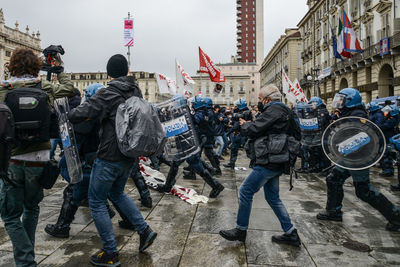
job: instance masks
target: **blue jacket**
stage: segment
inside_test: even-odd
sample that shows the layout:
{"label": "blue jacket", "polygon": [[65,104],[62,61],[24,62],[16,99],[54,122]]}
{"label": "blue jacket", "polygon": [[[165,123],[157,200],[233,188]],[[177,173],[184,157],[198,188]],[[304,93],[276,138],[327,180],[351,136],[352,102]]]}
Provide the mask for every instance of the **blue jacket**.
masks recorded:
{"label": "blue jacket", "polygon": [[[227,117],[223,114],[219,113],[217,113],[215,117],[216,121],[215,132],[215,136],[223,136],[224,134],[225,125],[229,123],[229,121]],[[222,118],[222,121],[219,119]]]}
{"label": "blue jacket", "polygon": [[380,110],[375,110],[377,111],[370,112],[369,115],[369,119],[374,123],[380,128],[382,129],[382,127],[385,121],[385,118],[383,112]]}

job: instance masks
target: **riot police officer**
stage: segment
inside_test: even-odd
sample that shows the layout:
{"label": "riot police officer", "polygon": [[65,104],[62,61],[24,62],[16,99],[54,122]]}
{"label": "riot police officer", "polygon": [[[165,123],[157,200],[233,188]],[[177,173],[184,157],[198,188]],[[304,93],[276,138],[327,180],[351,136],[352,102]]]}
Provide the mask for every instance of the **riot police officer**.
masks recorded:
{"label": "riot police officer", "polygon": [[[212,189],[209,195],[210,198],[215,198],[224,190],[224,186],[217,181],[204,166],[203,162],[201,161],[200,152],[187,158],[186,161],[192,169],[204,179],[204,180]],[[185,160],[175,157],[173,160],[164,185],[159,185],[157,189],[160,192],[170,192],[172,188],[176,181],[176,176],[178,172],[180,166]],[[205,107],[204,99],[200,97],[195,97],[194,106],[195,110],[199,108]],[[181,96],[177,95],[173,97],[180,102],[181,100],[181,105],[187,105],[187,100],[183,95]],[[200,129],[199,124],[195,124],[195,131],[199,133]]]}
{"label": "riot police officer", "polygon": [[324,130],[329,123],[329,119],[327,113],[324,113],[324,106],[321,99],[316,98],[312,98],[313,102],[307,104],[303,104],[296,109],[301,131],[302,138],[301,139],[303,153],[303,157],[307,158],[309,167],[310,168],[302,172],[319,172],[321,169],[321,165],[320,167],[322,148],[321,150],[321,138]]}
{"label": "riot police officer", "polygon": [[244,143],[244,139],[240,133],[240,124],[239,119],[241,118],[246,121],[252,121],[252,115],[249,109],[248,109],[246,100],[242,99],[238,99],[235,103],[234,113],[231,121],[232,127],[230,131],[231,149],[230,162],[227,164],[225,164],[222,166],[233,169],[235,168],[235,163],[237,159],[240,146]]}
{"label": "riot police officer", "polygon": [[[388,221],[386,228],[389,231],[395,231],[400,229],[400,209],[392,203],[382,194],[374,189],[370,183],[369,174],[369,168],[361,170],[347,170],[337,166],[336,165],[326,179],[327,187],[327,199],[326,210],[317,214],[317,219],[321,220],[342,221],[342,201],[344,196],[343,185],[346,179],[352,176],[357,197],[366,202],[379,211]],[[332,105],[333,108],[338,108],[342,117],[354,116],[364,118],[368,118],[367,113],[362,103],[362,99],[359,91],[353,88],[345,88],[335,95]]]}
{"label": "riot police officer", "polygon": [[[396,134],[398,125],[399,112],[396,105],[386,105],[382,110],[384,117],[383,123],[380,127],[384,134],[386,139],[386,143],[389,144],[390,138]],[[393,161],[393,157],[390,149],[386,149],[385,153],[381,162],[382,171],[379,175],[383,177],[388,177],[393,176],[394,172]]]}
{"label": "riot police officer", "polygon": [[216,131],[217,123],[217,118],[216,114],[212,111],[213,104],[212,99],[208,97],[203,98],[204,103],[204,107],[199,108],[195,109],[195,113],[193,117],[194,123],[198,125],[199,132],[201,144],[201,147],[212,166],[215,170],[215,175],[221,175],[222,173],[220,167],[220,162],[218,157],[213,148],[214,147]]}
{"label": "riot police officer", "polygon": [[[318,121],[319,133],[323,133],[326,128],[331,122],[331,118],[327,109],[325,103],[323,103],[322,99],[318,97],[312,97],[309,101],[309,103],[312,107],[317,117]],[[318,172],[330,166],[330,162],[324,154],[322,150],[322,146],[320,145],[318,146],[312,146],[310,152],[310,159],[312,163],[312,168],[309,172]]]}

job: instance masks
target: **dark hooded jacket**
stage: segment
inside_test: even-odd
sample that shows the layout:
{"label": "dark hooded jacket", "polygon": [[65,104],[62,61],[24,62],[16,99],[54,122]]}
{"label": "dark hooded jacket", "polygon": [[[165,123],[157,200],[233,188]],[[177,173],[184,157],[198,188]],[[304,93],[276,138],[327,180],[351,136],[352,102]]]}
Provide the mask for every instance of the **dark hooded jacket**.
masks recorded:
{"label": "dark hooded jacket", "polygon": [[71,111],[69,114],[69,118],[72,123],[78,123],[88,119],[93,120],[99,119],[101,123],[100,132],[100,142],[97,157],[104,160],[116,162],[118,161],[129,160],[129,159],[121,153],[118,147],[115,126],[115,119],[118,106],[123,103],[132,96],[142,97],[142,94],[134,77],[130,76],[125,76],[113,80],[108,83],[108,87],[101,89],[87,101]]}

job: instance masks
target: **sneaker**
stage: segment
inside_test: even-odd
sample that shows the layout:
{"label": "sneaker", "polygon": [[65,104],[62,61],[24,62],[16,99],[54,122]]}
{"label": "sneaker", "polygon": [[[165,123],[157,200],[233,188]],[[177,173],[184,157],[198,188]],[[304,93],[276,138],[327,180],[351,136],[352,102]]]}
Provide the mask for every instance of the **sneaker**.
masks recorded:
{"label": "sneaker", "polygon": [[109,254],[103,250],[93,255],[92,255],[90,259],[90,263],[95,266],[115,267],[121,266],[119,259],[119,257],[118,252],[116,252]]}
{"label": "sneaker", "polygon": [[135,230],[134,226],[129,222],[130,221],[125,220],[121,220],[118,222],[119,226],[120,227],[124,229],[136,231]]}
{"label": "sneaker", "polygon": [[151,245],[157,236],[157,233],[153,232],[151,228],[148,225],[144,232],[140,235],[140,240],[139,251],[142,252]]}
{"label": "sneaker", "polygon": [[322,220],[339,221],[341,222],[343,219],[342,220],[342,215],[338,213],[330,213],[326,211],[325,211],[318,213],[316,217],[318,218],[316,219]]}
{"label": "sneaker", "polygon": [[224,190],[224,186],[221,184],[220,183],[217,187],[212,189],[209,195],[210,198],[215,198]]}
{"label": "sneaker", "polygon": [[301,245],[301,241],[299,235],[298,237],[297,229],[295,229],[289,234],[286,233],[282,235],[276,235],[272,236],[272,242],[290,245],[299,247]]}
{"label": "sneaker", "polygon": [[245,242],[246,238],[247,231],[246,230],[242,230],[235,228],[228,230],[221,230],[219,233],[219,235],[226,239],[230,241],[236,241]]}

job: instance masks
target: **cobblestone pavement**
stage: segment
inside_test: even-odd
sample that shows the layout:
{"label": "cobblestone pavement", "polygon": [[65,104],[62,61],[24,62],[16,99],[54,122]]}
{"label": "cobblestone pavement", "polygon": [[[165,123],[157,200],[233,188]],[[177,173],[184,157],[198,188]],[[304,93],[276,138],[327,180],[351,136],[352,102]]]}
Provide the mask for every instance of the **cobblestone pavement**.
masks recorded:
{"label": "cobblestone pavement", "polygon": [[[122,266],[304,266],[400,266],[400,232],[393,233],[385,231],[385,220],[380,214],[365,203],[357,199],[350,178],[345,185],[345,196],[343,204],[344,218],[343,223],[318,221],[314,216],[325,206],[326,192],[324,177],[313,175],[302,175],[294,182],[295,188],[289,193],[288,176],[282,176],[280,186],[281,196],[295,225],[298,229],[303,243],[300,248],[294,248],[284,245],[279,245],[271,242],[271,235],[281,233],[279,222],[265,201],[261,190],[255,196],[246,244],[226,241],[217,234],[219,230],[234,227],[238,204],[238,187],[251,170],[233,171],[225,169],[218,179],[226,188],[217,199],[211,199],[208,204],[191,205],[172,195],[164,195],[151,190],[154,207],[149,209],[140,206],[137,190],[130,179],[125,190],[139,206],[147,221],[158,234],[156,241],[145,253],[138,253],[138,235],[134,232],[118,228],[119,215],[112,219],[120,253]],[[41,204],[41,211],[36,236],[36,258],[40,266],[90,266],[88,258],[102,246],[90,215],[89,209],[85,207],[80,208],[72,225],[71,236],[67,239],[58,239],[45,234],[44,227],[49,223],[55,223],[62,201],[62,191],[66,183],[60,180],[54,188],[45,192],[45,197]],[[372,169],[371,176],[373,185],[395,203],[400,205],[400,193],[392,193],[389,189],[390,183],[395,183],[395,178],[382,178],[378,176],[378,169]],[[14,266],[11,243],[1,222],[0,225],[0,266]],[[208,195],[210,189],[200,177],[195,181],[182,180],[181,168],[177,184],[194,188],[198,192]],[[368,245],[372,248],[371,252],[359,252],[345,248],[342,244],[348,240],[354,240]],[[248,161],[243,152],[236,165],[247,167]],[[164,174],[168,171],[167,167],[161,167]]]}

